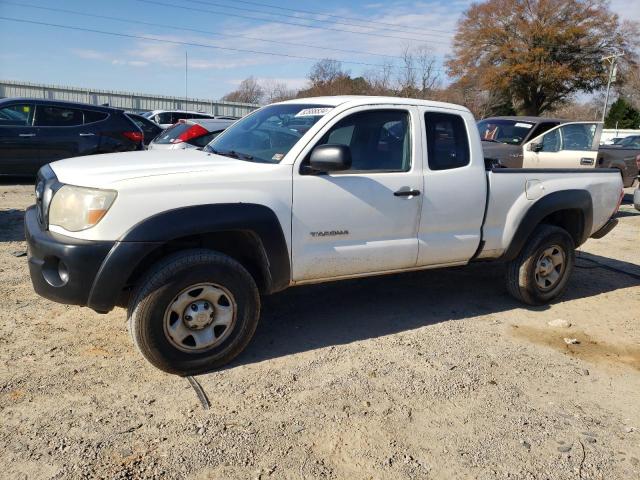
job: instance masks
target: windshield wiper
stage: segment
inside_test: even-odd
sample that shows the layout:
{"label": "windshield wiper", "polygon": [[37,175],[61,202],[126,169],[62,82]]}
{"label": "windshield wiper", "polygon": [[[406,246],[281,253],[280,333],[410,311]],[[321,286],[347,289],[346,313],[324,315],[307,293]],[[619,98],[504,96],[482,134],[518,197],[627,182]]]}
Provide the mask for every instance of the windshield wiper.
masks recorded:
{"label": "windshield wiper", "polygon": [[484,141],[496,143],[505,143],[503,142],[502,142],[492,139],[487,138],[483,138],[480,140]]}
{"label": "windshield wiper", "polygon": [[252,155],[239,152],[232,150],[227,153],[234,155],[238,158],[241,157],[247,160],[253,160],[254,158]]}
{"label": "windshield wiper", "polygon": [[232,158],[239,159],[253,160],[255,158],[254,157],[248,154],[237,152],[233,150],[227,151],[220,151],[213,149],[208,149],[208,152]]}

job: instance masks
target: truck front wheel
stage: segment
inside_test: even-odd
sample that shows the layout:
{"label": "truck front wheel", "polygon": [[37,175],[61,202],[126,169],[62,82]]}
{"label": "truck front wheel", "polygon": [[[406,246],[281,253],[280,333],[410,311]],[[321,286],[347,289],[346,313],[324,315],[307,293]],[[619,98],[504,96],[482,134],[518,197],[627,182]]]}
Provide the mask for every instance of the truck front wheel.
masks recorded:
{"label": "truck front wheel", "polygon": [[129,328],[135,344],[144,357],[156,367],[166,372],[183,376],[205,373],[228,363],[246,347],[255,332],[259,318],[260,298],[254,279],[242,265],[228,256],[208,250],[189,250],[174,254],[162,260],[153,267],[138,284],[128,308]]}
{"label": "truck front wheel", "polygon": [[575,248],[573,239],[566,230],[555,226],[542,224],[538,226],[518,256],[507,264],[507,288],[510,294],[517,299],[529,305],[540,305],[545,304],[563,294],[567,287],[569,278],[573,270],[575,259],[574,252]]}

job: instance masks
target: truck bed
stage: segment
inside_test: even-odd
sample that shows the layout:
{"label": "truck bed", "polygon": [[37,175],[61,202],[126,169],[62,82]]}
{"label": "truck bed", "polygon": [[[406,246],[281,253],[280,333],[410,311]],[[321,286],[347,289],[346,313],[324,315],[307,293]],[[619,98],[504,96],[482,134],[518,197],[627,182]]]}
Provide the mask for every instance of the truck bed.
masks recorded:
{"label": "truck bed", "polygon": [[581,197],[577,192],[582,192],[582,197],[591,198],[592,220],[586,227],[586,239],[601,228],[612,216],[620,196],[622,184],[619,172],[615,169],[524,169],[494,168],[487,172],[488,196],[482,235],[482,248],[476,258],[482,259],[499,258],[505,253],[524,217],[530,210],[532,206],[543,199],[547,202],[562,198],[564,203],[569,196]]}

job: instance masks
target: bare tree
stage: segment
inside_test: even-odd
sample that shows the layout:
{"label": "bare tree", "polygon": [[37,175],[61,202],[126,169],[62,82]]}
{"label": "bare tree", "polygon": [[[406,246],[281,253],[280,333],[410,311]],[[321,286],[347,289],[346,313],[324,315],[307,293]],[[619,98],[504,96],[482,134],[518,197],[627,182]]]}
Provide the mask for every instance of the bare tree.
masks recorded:
{"label": "bare tree", "polygon": [[242,81],[237,89],[229,93],[222,97],[222,100],[237,102],[257,104],[260,103],[264,95],[264,91],[263,89],[255,77],[251,76]]}
{"label": "bare tree", "polygon": [[395,95],[396,93],[393,87],[393,82],[392,78],[393,70],[393,64],[390,62],[385,62],[381,69],[371,70],[367,71],[364,75],[365,80],[368,82],[370,91],[369,93],[373,95]]}
{"label": "bare tree", "polygon": [[417,70],[416,75],[419,81],[420,97],[423,98],[428,98],[439,84],[439,76],[437,66],[436,58],[426,46],[420,46],[415,51],[415,65]]}
{"label": "bare tree", "polygon": [[427,47],[423,45],[412,50],[406,45],[401,56],[402,60],[397,78],[399,94],[403,96],[422,98],[428,98],[433,94],[433,90],[439,85],[439,77],[436,58]]}
{"label": "bare tree", "polygon": [[409,46],[406,45],[401,55],[402,61],[399,69],[397,78],[398,92],[401,96],[411,97],[415,95],[417,88],[417,75],[416,60]]}
{"label": "bare tree", "polygon": [[341,62],[331,59],[324,59],[313,65],[308,77],[312,87],[315,87],[333,83],[335,81],[339,78],[345,76],[349,76],[349,72],[343,71]]}
{"label": "bare tree", "polygon": [[293,89],[289,88],[285,82],[280,82],[269,79],[262,81],[262,86],[264,93],[264,99],[265,103],[272,103],[291,99],[296,97],[298,91]]}

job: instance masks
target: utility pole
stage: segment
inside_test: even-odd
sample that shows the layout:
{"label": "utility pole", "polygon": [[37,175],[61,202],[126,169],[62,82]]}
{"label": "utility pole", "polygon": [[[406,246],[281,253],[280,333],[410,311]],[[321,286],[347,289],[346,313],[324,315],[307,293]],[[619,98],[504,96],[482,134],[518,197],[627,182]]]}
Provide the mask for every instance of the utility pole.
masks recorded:
{"label": "utility pole", "polygon": [[617,70],[617,64],[618,58],[624,56],[624,54],[616,54],[608,56],[602,58],[601,61],[606,61],[609,65],[609,71],[607,88],[606,93],[605,102],[602,113],[602,122],[606,121],[605,120],[608,105],[610,90],[611,82],[615,79]]}
{"label": "utility pole", "polygon": [[189,52],[185,51],[185,106],[184,110],[188,110],[187,106],[188,98],[188,53]]}

